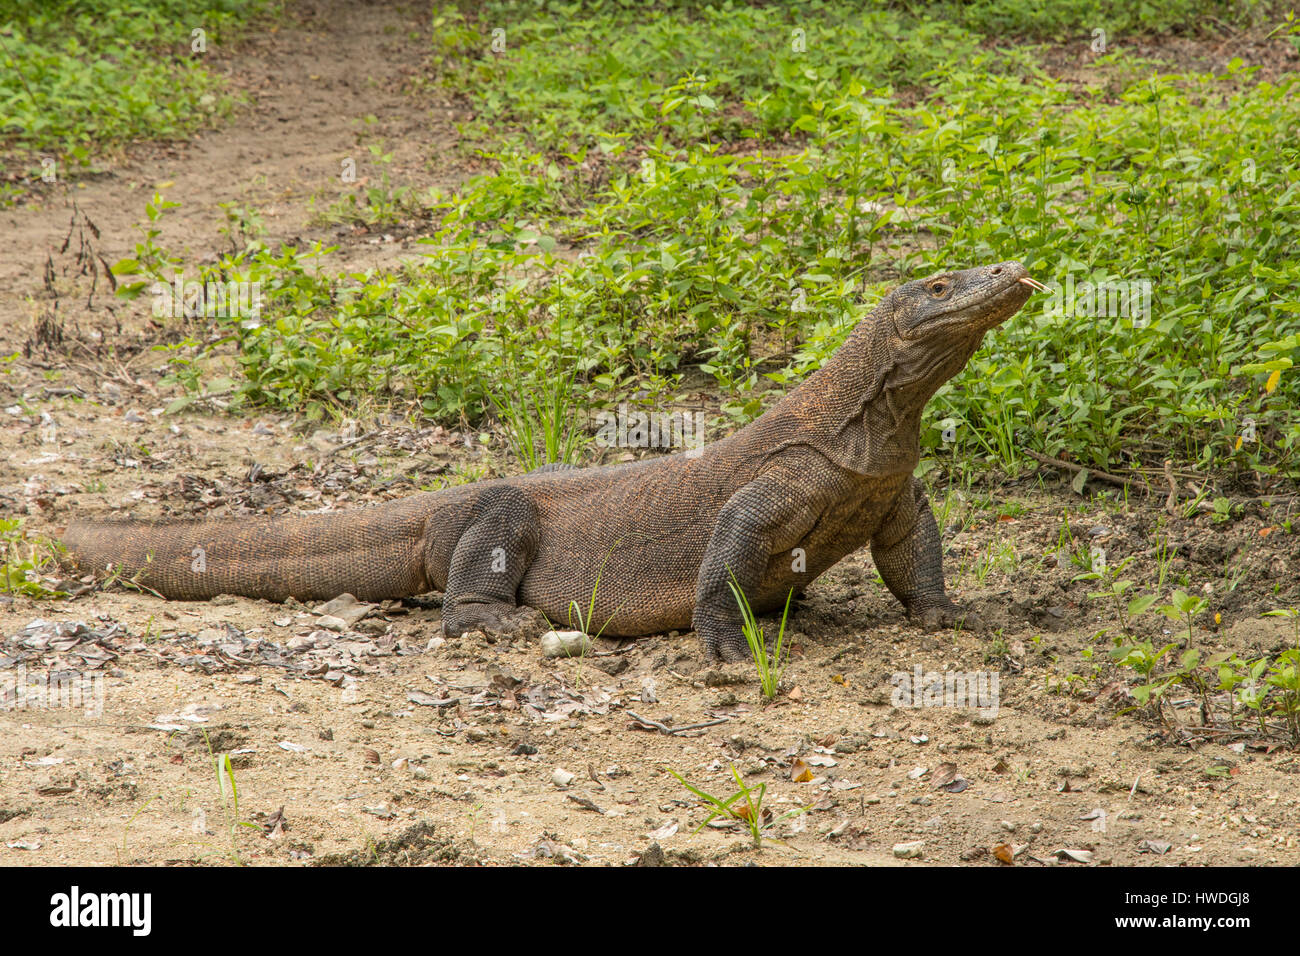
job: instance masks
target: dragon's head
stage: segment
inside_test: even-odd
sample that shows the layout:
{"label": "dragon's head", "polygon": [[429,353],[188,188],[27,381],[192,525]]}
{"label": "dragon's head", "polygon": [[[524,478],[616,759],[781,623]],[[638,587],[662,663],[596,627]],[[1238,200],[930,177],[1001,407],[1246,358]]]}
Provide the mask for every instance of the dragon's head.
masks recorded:
{"label": "dragon's head", "polygon": [[1045,288],[1030,276],[1020,262],[1010,261],[966,270],[937,273],[895,288],[878,314],[877,342],[885,338],[892,359],[886,387],[916,392],[922,405],[942,383],[961,370],[979,346],[984,334],[1019,311],[1035,289]]}

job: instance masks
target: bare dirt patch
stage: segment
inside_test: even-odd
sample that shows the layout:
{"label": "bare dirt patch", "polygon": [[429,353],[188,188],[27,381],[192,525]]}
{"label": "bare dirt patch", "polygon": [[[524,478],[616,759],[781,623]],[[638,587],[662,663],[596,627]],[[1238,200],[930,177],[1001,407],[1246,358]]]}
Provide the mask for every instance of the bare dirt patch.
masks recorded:
{"label": "bare dirt patch", "polygon": [[[1164,516],[1161,499],[1095,503],[1026,481],[968,493],[949,519],[947,579],[991,630],[926,633],[908,624],[862,553],[847,560],[811,588],[793,617],[793,658],[777,701],[764,704],[747,667],[706,668],[691,633],[599,644],[584,661],[544,659],[535,643],[440,638],[438,596],[378,605],[329,627],[312,608],[236,598],[192,605],[116,588],[55,601],[0,597],[0,674],[102,676],[102,705],[0,711],[0,851],[7,863],[530,864],[862,863],[999,865],[999,853],[1028,866],[1298,863],[1297,754],[1244,739],[1206,743],[1135,714],[1108,664],[1093,674],[1085,650],[1106,661],[1108,617],[1058,549],[1067,510],[1074,536],[1117,561],[1134,555],[1131,578],[1154,581],[1161,537],[1176,551],[1169,569],[1210,602],[1198,647],[1275,654],[1291,639],[1286,623],[1259,614],[1300,600],[1300,545],[1282,526],[1295,508],[1252,503],[1228,521]],[[162,237],[197,260],[222,246],[220,201],[248,202],[262,210],[272,239],[319,236],[341,240],[340,262],[375,265],[401,244],[309,225],[305,198],[338,189],[339,158],[360,146],[357,118],[373,114],[395,153],[392,169],[423,185],[457,178],[438,150],[450,137],[447,113],[402,91],[424,52],[420,8],[323,3],[296,7],[297,22],[229,54],[226,66],[258,104],[231,126],[170,150],[142,150],[106,176],[3,214],[16,240],[0,260],[4,350],[29,350],[0,377],[0,512],[23,517],[29,531],[56,537],[72,516],[242,514],[350,508],[499,469],[502,461],[474,435],[380,419],[320,426],[268,411],[237,419],[210,408],[167,417],[156,345],[175,334],[131,306],[85,301],[87,277],[77,275],[78,236],[61,252],[73,197],[102,233],[90,239],[109,261],[129,253],[144,201],[160,181],[185,206]],[[735,823],[690,835],[707,814],[668,770],[717,795],[729,796],[734,765],[776,814],[808,807],[771,831],[780,840],[756,851]],[[917,669],[997,676],[998,707],[895,707],[893,678]],[[1159,639],[1166,623],[1144,617],[1140,633]],[[238,790],[238,810],[223,767],[227,755]],[[48,253],[56,271],[50,288],[41,279]]]}
{"label": "bare dirt patch", "polygon": [[[0,212],[5,242],[0,249],[0,320],[8,345],[20,320],[33,317],[29,296],[40,296],[47,254],[57,259],[76,205],[101,231],[97,247],[110,264],[132,253],[148,202],[156,189],[182,206],[161,219],[159,244],[194,263],[231,245],[219,231],[226,219],[221,203],[233,203],[256,209],[264,221],[266,242],[306,244],[315,239],[341,246],[336,261],[342,268],[372,268],[394,260],[410,247],[410,238],[316,223],[313,218],[345,194],[362,192],[384,172],[368,148],[374,143],[393,156],[386,168],[392,182],[421,190],[458,181],[463,175],[450,149],[456,112],[447,104],[407,93],[407,85],[419,74],[428,49],[428,9],[417,4],[328,2],[291,4],[287,23],[252,32],[235,46],[211,48],[211,67],[227,75],[230,90],[247,95],[251,103],[229,125],[201,132],[187,142],[142,144],[122,155],[97,158],[98,173],[58,184],[23,205]],[[344,160],[355,162],[355,182],[341,179]],[[418,231],[414,221],[396,233]]]}
{"label": "bare dirt patch", "polygon": [[[1082,86],[1106,85],[1108,94],[1117,95],[1137,78],[1148,75],[1153,67],[1165,73],[1229,73],[1237,60],[1252,72],[1240,74],[1249,83],[1274,82],[1300,65],[1300,52],[1286,35],[1271,35],[1272,29],[1233,30],[1225,26],[1220,34],[1180,35],[1175,34],[1099,36],[1056,44],[1043,44],[1038,48],[1045,69],[1055,78]],[[1098,68],[1098,59],[1121,55],[1118,70]],[[997,38],[990,45],[1002,47],[1014,42]],[[1128,57],[1137,58],[1139,66],[1124,62]]]}

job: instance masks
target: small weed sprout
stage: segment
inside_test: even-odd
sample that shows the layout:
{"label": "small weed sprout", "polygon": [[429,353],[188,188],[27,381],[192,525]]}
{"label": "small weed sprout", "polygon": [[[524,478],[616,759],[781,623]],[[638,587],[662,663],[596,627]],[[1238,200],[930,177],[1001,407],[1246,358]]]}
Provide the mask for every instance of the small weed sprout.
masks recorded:
{"label": "small weed sprout", "polygon": [[783,661],[784,635],[793,589],[788,592],[774,649],[769,653],[762,628],[759,624],[747,598],[735,577],[734,572],[729,571],[732,580],[728,584],[738,604],[742,617],[742,630],[758,672],[762,694],[768,700],[775,698],[787,661]]}
{"label": "small weed sprout", "polygon": [[[239,796],[230,755],[226,753],[217,754],[214,750],[206,731],[201,731],[211,760],[215,781],[229,833],[229,848],[225,849],[205,842],[200,842],[195,845],[208,847],[226,856],[237,866],[243,866],[244,862],[239,852],[236,839],[240,826],[263,832],[262,828],[256,823],[239,819]],[[226,783],[229,783],[230,795],[228,800],[226,793]]]}
{"label": "small weed sprout", "polygon": [[763,806],[766,789],[765,782],[753,787],[747,785],[734,765],[729,765],[732,775],[739,789],[735,794],[724,799],[707,793],[686,780],[684,776],[671,768],[665,768],[689,791],[712,809],[708,817],[692,834],[697,834],[718,817],[740,820],[746,825],[755,848],[761,848],[765,832],[781,822],[807,812],[809,807],[797,808],[777,816]]}
{"label": "small weed sprout", "polygon": [[[593,640],[598,639],[624,605],[620,604],[593,635],[591,628],[594,623],[594,616],[601,576],[611,556],[623,539],[618,539],[604,557],[591,592],[589,602],[585,613],[576,598],[570,601],[568,609],[569,614],[568,623],[570,628],[578,630]],[[584,644],[584,649],[579,658],[578,672],[575,678],[575,686],[581,683],[582,667],[588,650]],[[577,623],[575,628],[574,621],[575,617]]]}
{"label": "small weed sprout", "polygon": [[48,559],[37,556],[38,546],[29,539],[22,528],[21,519],[0,519],[0,589],[11,596],[18,595],[36,599],[46,599],[66,597],[67,593],[47,587],[41,580],[39,575],[42,565],[48,564]]}
{"label": "small weed sprout", "polygon": [[124,857],[128,850],[128,838],[130,829],[134,824],[137,818],[156,800],[162,795],[156,794],[151,797],[132,814],[123,829],[122,844],[120,849],[115,847],[115,851],[117,856],[117,862],[119,866],[125,865]]}

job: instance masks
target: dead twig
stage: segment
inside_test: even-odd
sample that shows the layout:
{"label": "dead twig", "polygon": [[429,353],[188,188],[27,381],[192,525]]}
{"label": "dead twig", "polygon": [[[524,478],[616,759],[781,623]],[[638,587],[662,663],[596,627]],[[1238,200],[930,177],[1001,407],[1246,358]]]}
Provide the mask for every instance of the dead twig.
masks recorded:
{"label": "dead twig", "polygon": [[1172,515],[1177,515],[1178,487],[1177,482],[1173,474],[1171,459],[1166,459],[1164,463],[1164,474],[1170,489],[1170,492],[1165,504],[1165,510]]}
{"label": "dead twig", "polygon": [[706,728],[727,722],[730,718],[725,717],[703,722],[675,727],[670,727],[660,722],[639,715],[629,710],[625,712],[636,721],[660,732],[666,735],[678,735],[684,732]]}
{"label": "dead twig", "polygon": [[373,430],[359,437],[346,441],[325,453],[325,457],[331,456],[345,449],[362,443],[378,435],[380,430]]}
{"label": "dead twig", "polygon": [[69,360],[67,365],[82,369],[94,376],[117,382],[135,391],[144,391],[147,387],[128,376],[106,368],[96,368],[81,362]]}
{"label": "dead twig", "polygon": [[1028,456],[1043,464],[1074,473],[1086,471],[1089,476],[1108,483],[1123,487],[1136,483],[1134,479],[1128,479],[1089,467],[1080,465],[1043,455],[1027,449],[1020,450]]}

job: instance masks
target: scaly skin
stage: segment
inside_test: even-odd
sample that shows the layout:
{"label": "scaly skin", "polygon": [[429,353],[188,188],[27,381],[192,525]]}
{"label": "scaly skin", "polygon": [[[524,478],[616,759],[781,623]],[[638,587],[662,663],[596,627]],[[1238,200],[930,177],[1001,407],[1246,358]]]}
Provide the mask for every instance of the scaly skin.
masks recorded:
{"label": "scaly skin", "polygon": [[987,331],[1019,311],[1031,293],[1023,265],[1008,262],[907,283],[886,296],[820,370],[761,417],[727,438],[698,451],[599,468],[556,468],[419,495],[340,515],[167,521],[73,522],[63,540],[81,569],[124,574],[170,598],[198,600],[225,593],[272,599],[329,599],[347,590],[366,601],[444,590],[444,629],[451,637],[473,629],[502,632],[536,629],[539,610],[555,623],[569,622],[571,601],[585,610],[597,594],[589,626],[612,636],[638,636],[694,626],[707,658],[740,659],[748,656],[735,600],[727,585],[733,574],[757,613],[781,608],[790,587],[800,591],[843,557],[869,543],[881,577],[913,618],[933,627],[957,621],[961,613],[944,591],[939,530],[913,470],[919,460],[920,412],[936,389],[965,365]]}

